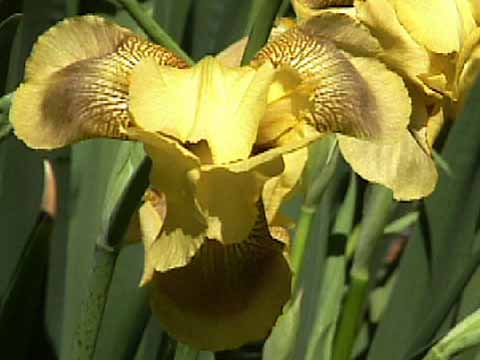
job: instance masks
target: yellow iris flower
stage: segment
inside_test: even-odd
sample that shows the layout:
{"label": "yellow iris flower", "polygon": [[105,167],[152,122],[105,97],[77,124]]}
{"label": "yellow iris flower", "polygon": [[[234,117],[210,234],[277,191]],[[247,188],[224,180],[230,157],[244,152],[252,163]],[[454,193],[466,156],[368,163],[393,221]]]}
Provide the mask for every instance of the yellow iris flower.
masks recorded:
{"label": "yellow iris flower", "polygon": [[[323,1],[293,0],[300,23],[322,26],[341,33],[361,43],[365,37],[364,31],[371,33],[378,41],[369,48],[386,64],[404,78],[412,100],[413,110],[409,125],[412,134],[425,153],[429,154],[434,142],[442,128],[446,118],[454,117],[480,70],[480,2],[473,0],[361,0],[350,1],[350,7],[339,7],[349,3],[341,0]],[[392,147],[382,147],[375,150],[384,156],[376,156],[377,159],[391,158],[392,153],[408,153],[412,147],[405,139]],[[366,165],[363,169],[355,168],[361,175],[372,181],[378,181],[379,171]],[[390,170],[395,172],[395,165],[391,164]],[[434,176],[431,168],[429,177]],[[354,169],[356,165],[350,161]],[[339,38],[343,35],[333,35]]]}
{"label": "yellow iris flower", "polygon": [[[248,66],[239,67],[238,44],[215,57],[207,57],[191,68],[181,59],[166,49],[151,43],[128,30],[96,16],[84,16],[63,21],[40,37],[26,65],[25,81],[16,91],[11,110],[11,119],[16,135],[32,148],[52,149],[93,137],[104,137],[141,141],[152,160],[149,189],[139,213],[145,253],[145,267],[142,283],[152,286],[152,307],[166,329],[180,340],[201,349],[217,350],[234,347],[266,337],[290,294],[291,273],[286,256],[288,233],[282,225],[279,207],[299,182],[307,157],[306,145],[329,132],[337,132],[342,153],[356,170],[372,166],[384,174],[371,179],[392,188],[398,199],[420,198],[432,191],[435,181],[428,155],[419,148],[408,128],[412,104],[402,79],[383,64],[372,47],[378,47],[376,39],[366,32],[362,44],[339,40],[334,28],[319,28],[314,24],[292,28],[273,37]],[[408,153],[375,153],[374,146],[392,146],[404,140],[411,146]],[[391,163],[398,165],[394,172],[390,168]]]}

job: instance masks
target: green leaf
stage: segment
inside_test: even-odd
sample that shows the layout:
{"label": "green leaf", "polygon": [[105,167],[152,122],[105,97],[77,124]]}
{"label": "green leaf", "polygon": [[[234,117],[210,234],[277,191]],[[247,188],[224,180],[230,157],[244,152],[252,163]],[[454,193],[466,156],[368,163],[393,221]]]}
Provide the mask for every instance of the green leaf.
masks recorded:
{"label": "green leaf", "polygon": [[135,360],[173,360],[176,349],[176,341],[168,336],[161,327],[156,317],[151,315],[147,325],[143,333],[142,339],[135,356]]}
{"label": "green leaf", "polygon": [[404,231],[411,226],[417,222],[419,217],[419,214],[416,210],[405,215],[400,218],[395,220],[390,223],[385,227],[384,232],[385,235],[398,234],[402,233]]}
{"label": "green leaf", "polygon": [[170,35],[175,40],[180,44],[182,44],[189,14],[193,0],[155,0],[154,3],[153,17]]}
{"label": "green leaf", "polygon": [[452,356],[466,349],[480,344],[480,310],[478,310],[458,324],[443,338],[432,348],[424,359],[425,360],[448,360]]}
{"label": "green leaf", "polygon": [[294,359],[294,354],[300,322],[300,313],[303,294],[300,290],[291,301],[290,303],[285,306],[283,314],[279,318],[264,346],[263,355],[263,360],[289,360]]}
{"label": "green leaf", "polygon": [[[319,304],[331,304],[331,302],[323,302],[322,298],[329,299],[328,290],[321,284],[326,264],[331,262],[327,259],[327,255],[337,255],[343,252],[344,243],[336,237],[329,237],[332,224],[333,209],[340,205],[344,191],[343,185],[349,174],[348,170],[344,163],[340,162],[337,171],[330,182],[317,208],[312,221],[312,228],[310,232],[311,239],[307,242],[302,270],[298,282],[299,287],[293,305],[285,309],[285,313],[280,317],[277,323],[265,345],[264,360],[283,359],[305,359],[307,349],[316,345],[309,345],[315,324],[319,320],[321,325],[328,323],[330,314],[319,308]],[[319,167],[311,166],[311,171],[316,171]]]}
{"label": "green leaf", "polygon": [[370,296],[369,303],[369,309],[370,321],[374,323],[378,323],[381,319],[387,305],[397,278],[397,271],[391,275],[385,285],[378,287],[371,291]]}
{"label": "green leaf", "polygon": [[133,359],[141,340],[144,330],[147,325],[150,314],[148,302],[148,289],[144,287],[140,288],[138,284],[143,270],[143,250],[141,244],[123,248],[117,261],[98,337],[94,359],[102,360],[106,359],[129,360]]}
{"label": "green leaf", "polygon": [[[75,333],[72,345],[72,357],[77,358],[90,358],[94,353],[97,346],[99,332],[109,294],[119,250],[119,246],[132,216],[138,205],[148,183],[148,174],[150,169],[149,162],[143,161],[143,151],[140,144],[133,143],[123,143],[117,154],[111,174],[106,188],[103,209],[102,224],[97,235],[96,245],[94,253],[94,262],[88,273],[88,289],[82,300],[80,311],[80,316],[77,321]],[[146,315],[141,319],[141,325],[126,330],[130,336],[129,340],[135,343],[125,344],[132,357],[141,335],[142,330],[146,322]],[[143,309],[144,300],[139,298],[139,306]],[[138,334],[132,334],[129,330],[134,331]],[[115,342],[112,338],[109,342]]]}
{"label": "green leaf", "polygon": [[275,20],[281,6],[283,0],[259,0],[255,3],[262,3],[256,6],[250,13],[256,15],[252,25],[251,20],[252,16],[250,15],[249,23],[247,25],[248,30],[251,27],[249,34],[249,38],[242,61],[242,64],[248,64],[253,58],[257,52],[261,49],[268,39]]}
{"label": "green leaf", "polygon": [[316,359],[328,360],[332,360],[332,348],[336,327],[337,320],[339,316],[345,284],[345,259],[343,255],[341,256],[334,256],[328,257],[326,261],[324,275],[322,279],[320,293],[322,295],[318,297],[317,314],[317,318],[315,319],[305,358],[307,360],[318,360]]}
{"label": "green leaf", "polygon": [[53,226],[53,219],[43,212],[39,217],[23,249],[12,276],[0,303],[0,343],[4,354],[15,354],[15,359],[27,359],[34,355],[39,346],[46,346],[40,342],[42,341],[46,344],[46,336],[41,325],[43,320],[43,306],[49,246],[49,240]]}
{"label": "green leaf", "polygon": [[0,24],[0,46],[3,50],[3,55],[0,59],[0,89],[4,89],[6,84],[4,79],[6,79],[9,66],[10,50],[16,34],[19,25],[22,18],[22,14],[14,14],[3,20]]}
{"label": "green leaf", "polygon": [[[0,293],[2,288],[3,276],[9,277],[12,266],[17,260],[27,235],[31,230],[38,213],[40,200],[43,187],[42,164],[41,157],[48,157],[51,161],[58,186],[59,215],[56,219],[51,240],[47,279],[45,305],[46,312],[44,322],[51,343],[57,353],[59,347],[61,330],[64,287],[64,272],[62,268],[67,240],[66,237],[67,207],[69,191],[68,186],[64,186],[68,181],[68,152],[64,150],[55,151],[47,154],[32,151],[14,137],[10,137],[0,144],[0,172],[2,176],[0,180],[0,227],[2,231],[2,236],[0,240],[0,254],[6,254],[6,260],[0,255]],[[21,2],[23,16],[17,31],[10,56],[10,63],[6,91],[11,93],[23,78],[25,60],[29,55],[33,44],[39,35],[64,16],[64,0],[46,0],[41,2],[34,0],[26,0]],[[3,242],[4,238],[7,243],[6,250]]]}
{"label": "green leaf", "polygon": [[87,293],[88,275],[93,263],[93,258],[96,241],[103,236],[99,230],[102,225],[102,208],[105,202],[105,197],[113,168],[115,164],[116,155],[123,144],[119,142],[110,140],[93,140],[72,146],[72,159],[71,192],[73,196],[70,209],[70,219],[68,244],[66,254],[66,282],[63,327],[61,354],[60,359],[72,359],[71,350],[74,339],[74,330],[79,318],[79,310],[81,302]]}
{"label": "green leaf", "polygon": [[[42,162],[39,154],[27,149],[24,144],[19,141],[14,137],[9,137],[0,143],[0,228],[2,232],[0,239],[0,297],[4,294],[17,268],[22,254],[37,220],[43,188],[43,173]],[[17,29],[10,56],[5,92],[10,92],[16,88],[23,75],[23,68],[26,56],[30,49],[32,42],[25,37],[34,37],[32,33],[33,18],[25,15],[21,24]],[[25,1],[24,10],[28,10],[28,5]],[[10,46],[5,44],[7,54]]]}
{"label": "green leaf", "polygon": [[210,352],[204,351],[198,351],[193,349],[189,346],[178,342],[175,356],[174,360],[215,360],[214,354]]}
{"label": "green leaf", "polygon": [[[459,295],[475,268],[475,259],[472,255],[473,242],[480,209],[480,197],[471,195],[476,193],[480,185],[480,170],[477,165],[480,154],[480,106],[480,81],[474,87],[466,103],[465,110],[454,123],[442,152],[442,156],[452,169],[453,177],[441,174],[436,190],[426,201],[414,237],[410,240],[400,265],[397,283],[392,293],[391,299],[376,333],[368,359],[373,360],[404,360],[408,354],[412,355],[428,345],[437,332]],[[419,318],[423,319],[419,327]]]}
{"label": "green leaf", "polygon": [[349,185],[345,199],[338,211],[335,221],[335,224],[333,230],[333,234],[340,235],[347,237],[352,233],[356,212],[358,191],[357,178],[354,172],[352,171],[350,176],[350,180]]}
{"label": "green leaf", "polygon": [[188,49],[194,60],[198,60],[207,55],[216,54],[234,42],[240,39],[247,34],[248,19],[254,0],[195,0],[192,3],[189,25],[187,26],[188,36],[185,40]]}

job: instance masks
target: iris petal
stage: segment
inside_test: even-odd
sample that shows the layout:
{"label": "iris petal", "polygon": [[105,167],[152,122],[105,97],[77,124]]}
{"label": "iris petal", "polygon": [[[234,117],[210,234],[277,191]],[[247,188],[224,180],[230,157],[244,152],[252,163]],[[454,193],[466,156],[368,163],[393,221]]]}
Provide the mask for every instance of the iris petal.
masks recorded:
{"label": "iris petal", "polygon": [[11,119],[16,135],[31,147],[49,149],[64,146],[87,138],[98,137],[122,138],[121,129],[131,125],[131,117],[129,111],[129,75],[138,62],[145,57],[153,57],[158,63],[172,66],[185,67],[185,63],[166,49],[142,39],[128,30],[95,16],[88,16],[65,20],[40,37],[27,63],[26,80],[16,91],[11,112]]}

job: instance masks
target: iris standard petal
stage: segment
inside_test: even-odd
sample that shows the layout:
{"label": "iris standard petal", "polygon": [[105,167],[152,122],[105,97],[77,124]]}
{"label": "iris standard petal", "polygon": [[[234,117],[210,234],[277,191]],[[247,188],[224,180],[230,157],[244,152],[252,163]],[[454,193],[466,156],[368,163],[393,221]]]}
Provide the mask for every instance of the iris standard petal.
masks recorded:
{"label": "iris standard petal", "polygon": [[257,135],[258,124],[266,108],[267,90],[273,80],[274,70],[268,64],[257,69],[249,67],[230,68],[223,65],[216,58],[207,57],[190,69],[175,69],[164,66],[159,66],[153,61],[147,59],[136,67],[132,75],[132,82],[130,90],[131,102],[131,110],[137,124],[145,130],[161,132],[174,137],[185,143],[196,143],[204,139],[209,146],[215,165],[247,158],[250,154]]}

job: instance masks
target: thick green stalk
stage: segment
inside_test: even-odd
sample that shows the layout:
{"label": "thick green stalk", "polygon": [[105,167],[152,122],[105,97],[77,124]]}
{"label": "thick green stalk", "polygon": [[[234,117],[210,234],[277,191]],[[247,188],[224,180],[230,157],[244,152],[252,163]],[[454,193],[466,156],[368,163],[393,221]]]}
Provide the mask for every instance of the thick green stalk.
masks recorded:
{"label": "thick green stalk", "polygon": [[127,178],[120,194],[116,197],[111,189],[107,196],[115,197],[115,205],[112,210],[108,209],[110,215],[104,220],[108,226],[103,231],[102,238],[96,243],[93,267],[89,275],[88,292],[81,305],[79,321],[75,330],[74,342],[72,348],[71,358],[75,360],[87,360],[93,358],[98,337],[117,259],[120,252],[122,239],[132,215],[136,209],[148,183],[148,175],[150,171],[150,161],[144,159],[129,177],[124,174]]}
{"label": "thick green stalk", "polygon": [[384,230],[387,224],[391,210],[394,204],[391,191],[379,185],[373,185],[371,196],[369,201],[361,224],[357,247],[355,253],[352,268],[350,272],[350,285],[346,295],[344,306],[339,321],[333,347],[333,359],[338,360],[349,360],[351,355],[356,338],[358,334],[366,303],[370,284],[372,268],[376,260],[373,255],[376,254],[379,244],[382,239]]}
{"label": "thick green stalk", "polygon": [[315,168],[311,170],[319,175],[314,177],[306,193],[304,202],[297,225],[293,246],[292,261],[293,268],[296,275],[294,282],[296,282],[301,271],[306,247],[310,236],[312,221],[317,207],[331,179],[332,179],[338,164],[339,153],[337,144],[333,142],[333,152],[327,156],[325,162],[321,162],[316,165],[322,168]]}
{"label": "thick green stalk", "polygon": [[358,272],[358,273],[351,274],[351,281],[349,290],[342,310],[339,327],[340,326],[334,345],[334,354],[333,359],[338,360],[349,360],[356,338],[361,317],[365,304],[365,300],[368,294],[369,277],[367,273]]}
{"label": "thick green stalk", "polygon": [[135,0],[117,0],[127,11],[138,24],[153,41],[166,47],[174,52],[185,60],[190,65],[194,65],[194,62],[168,34],[164,30],[152,17],[147,14],[139,3]]}

